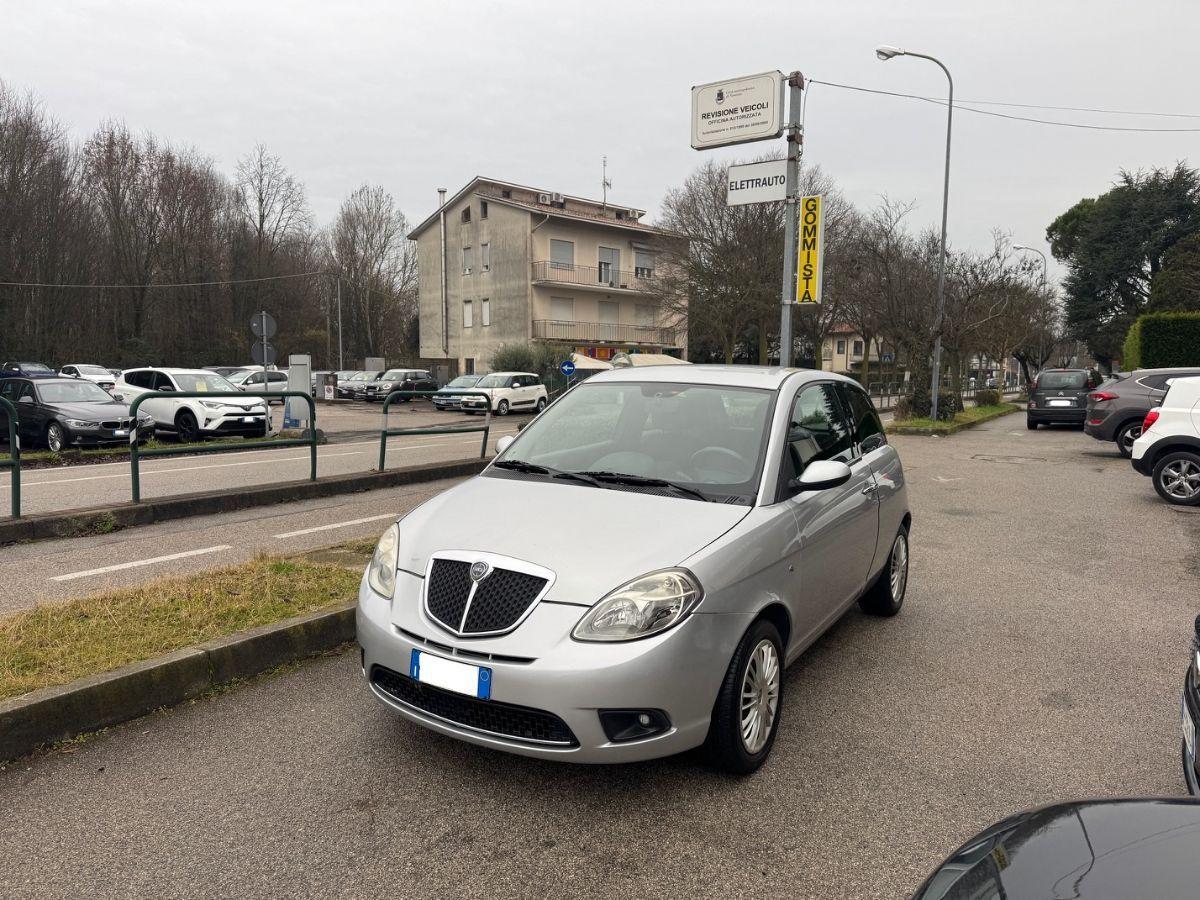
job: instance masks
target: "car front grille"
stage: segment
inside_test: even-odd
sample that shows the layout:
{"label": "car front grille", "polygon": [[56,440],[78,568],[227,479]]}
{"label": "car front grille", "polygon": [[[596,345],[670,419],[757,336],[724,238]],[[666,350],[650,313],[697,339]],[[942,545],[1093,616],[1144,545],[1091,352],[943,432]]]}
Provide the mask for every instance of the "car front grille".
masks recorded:
{"label": "car front grille", "polygon": [[517,625],[547,585],[548,579],[536,575],[500,567],[493,568],[488,576],[477,583],[470,578],[471,563],[465,560],[440,558],[433,561],[426,584],[426,611],[441,625],[456,634],[465,636],[504,633]]}
{"label": "car front grille", "polygon": [[381,666],[372,666],[371,683],[380,691],[400,704],[459,727],[524,743],[570,747],[578,746],[578,742],[570,728],[562,719],[550,712],[492,700],[481,700],[420,683],[406,676]]}
{"label": "car front grille", "polygon": [[133,419],[125,419],[104,421],[100,423],[102,427],[110,429],[124,429],[131,428],[133,424]]}

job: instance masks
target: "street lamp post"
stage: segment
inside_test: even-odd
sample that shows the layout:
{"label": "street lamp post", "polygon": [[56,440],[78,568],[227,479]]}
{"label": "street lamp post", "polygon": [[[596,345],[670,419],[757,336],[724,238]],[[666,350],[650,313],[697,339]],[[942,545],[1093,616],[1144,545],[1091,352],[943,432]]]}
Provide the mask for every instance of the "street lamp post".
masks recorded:
{"label": "street lamp post", "polygon": [[941,336],[944,311],[944,291],[950,161],[953,104],[953,80],[948,68],[938,59],[929,55],[886,45],[876,47],[876,55],[883,62],[898,56],[911,56],[931,61],[941,68],[947,78],[949,85],[942,214],[940,251],[939,256],[936,307],[934,329],[935,340],[933,356],[933,371],[931,381],[931,419],[937,420],[942,341]]}

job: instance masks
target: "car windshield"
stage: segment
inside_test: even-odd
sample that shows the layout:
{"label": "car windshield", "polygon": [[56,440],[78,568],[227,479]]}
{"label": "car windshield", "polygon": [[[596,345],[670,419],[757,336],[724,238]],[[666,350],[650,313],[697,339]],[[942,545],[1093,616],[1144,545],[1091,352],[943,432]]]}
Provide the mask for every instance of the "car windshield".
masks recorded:
{"label": "car windshield", "polygon": [[238,389],[223,377],[215,373],[194,374],[190,373],[174,374],[174,378],[182,392],[233,392]]}
{"label": "car windshield", "polygon": [[375,380],[379,373],[377,372],[359,372],[350,379],[354,381],[364,381]]}
{"label": "car windshield", "polygon": [[481,388],[494,388],[504,386],[510,376],[489,375],[481,378],[476,385]]}
{"label": "car windshield", "polygon": [[39,386],[39,393],[43,402],[48,404],[67,403],[102,403],[113,402],[113,397],[93,382],[86,381],[44,383]]}
{"label": "car windshield", "polygon": [[382,380],[389,381],[401,381],[411,377],[409,370],[397,370],[388,370],[382,378]]}
{"label": "car windshield", "polygon": [[76,367],[80,374],[95,377],[111,379],[111,373],[106,369],[98,366],[88,365],[80,365]]}
{"label": "car windshield", "polygon": [[1059,372],[1044,372],[1039,377],[1037,386],[1041,389],[1051,389],[1056,390],[1071,389],[1080,390],[1084,389],[1087,383],[1087,374],[1083,372],[1061,371]]}
{"label": "car windshield", "polygon": [[228,381],[235,385],[240,385],[252,374],[252,370],[243,370],[235,372],[228,376]]}
{"label": "car windshield", "polygon": [[[644,479],[660,479],[703,492],[706,497],[740,495],[746,498],[756,495],[774,396],[773,391],[717,385],[699,385],[653,382],[586,383],[569,392],[529,424],[498,462],[525,463],[565,472],[616,473]],[[509,475],[516,470],[502,466]]]}
{"label": "car windshield", "polygon": [[480,380],[479,376],[468,375],[458,377],[449,382],[445,387],[452,388],[462,388],[475,386]]}

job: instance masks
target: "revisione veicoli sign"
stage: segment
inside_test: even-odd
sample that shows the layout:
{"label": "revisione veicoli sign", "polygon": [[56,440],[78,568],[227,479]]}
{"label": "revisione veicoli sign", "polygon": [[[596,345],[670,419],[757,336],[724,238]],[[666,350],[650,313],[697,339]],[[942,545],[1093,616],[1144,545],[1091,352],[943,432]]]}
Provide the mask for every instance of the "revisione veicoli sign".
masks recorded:
{"label": "revisione veicoli sign", "polygon": [[783,132],[783,75],[779,70],[696,86],[692,88],[692,148],[699,150],[778,137]]}
{"label": "revisione veicoli sign", "polygon": [[785,200],[786,193],[786,159],[779,159],[740,165],[731,165],[728,170],[727,183],[727,206],[742,205]]}

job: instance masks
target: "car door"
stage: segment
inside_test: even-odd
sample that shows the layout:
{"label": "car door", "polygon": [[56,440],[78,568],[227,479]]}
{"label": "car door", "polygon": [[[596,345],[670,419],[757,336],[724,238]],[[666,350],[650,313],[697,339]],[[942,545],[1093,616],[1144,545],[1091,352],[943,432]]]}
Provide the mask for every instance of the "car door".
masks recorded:
{"label": "car door", "polygon": [[[180,401],[169,398],[153,398],[143,402],[139,408],[140,411],[145,411],[155,419],[157,423],[169,426],[174,425],[174,414]],[[146,389],[140,393],[157,392],[177,392],[177,387],[167,373],[157,370],[145,370],[139,379],[139,384],[144,384]]]}
{"label": "car door", "polygon": [[874,561],[869,569],[869,575],[874,573],[882,564],[907,512],[903,500],[904,482],[903,471],[898,453],[889,443],[881,422],[867,393],[857,386],[840,382],[839,387],[845,408],[848,412],[857,452],[869,466],[875,479],[879,518],[877,547]]}
{"label": "car door", "polygon": [[800,476],[807,465],[820,460],[845,461],[853,474],[846,484],[825,490],[794,493],[786,500],[795,515],[799,536],[795,569],[800,573],[799,596],[804,621],[796,623],[814,635],[825,629],[862,591],[876,551],[878,522],[875,479],[868,461],[856,451],[848,420],[834,382],[820,382],[802,387],[793,401],[781,472],[781,486],[787,494],[789,481]]}
{"label": "car door", "polygon": [[16,389],[14,402],[18,410],[19,433],[23,446],[33,446],[42,438],[49,420],[48,410],[40,401],[32,383],[28,381],[21,381]]}
{"label": "car door", "polygon": [[[32,400],[21,402],[22,395],[32,398],[32,389],[28,381],[12,378],[0,379],[0,395],[13,404],[17,412],[17,428],[18,438],[22,445],[30,445],[40,434],[36,424],[37,415]],[[0,426],[4,442],[8,440],[8,423],[5,410],[0,415]]]}

